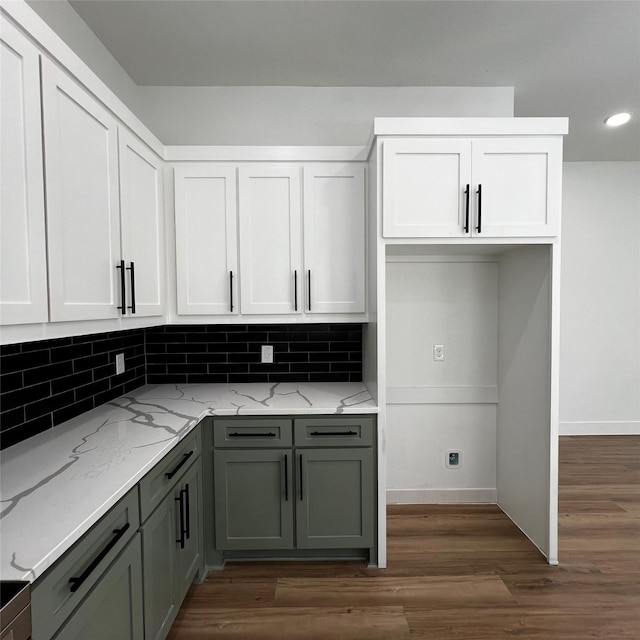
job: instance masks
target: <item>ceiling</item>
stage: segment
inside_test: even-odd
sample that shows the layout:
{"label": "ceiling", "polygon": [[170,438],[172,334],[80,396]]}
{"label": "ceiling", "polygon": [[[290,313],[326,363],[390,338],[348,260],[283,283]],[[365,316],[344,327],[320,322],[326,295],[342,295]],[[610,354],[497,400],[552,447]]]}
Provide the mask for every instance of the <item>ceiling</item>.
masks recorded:
{"label": "ceiling", "polygon": [[[569,116],[571,129],[565,145],[565,158],[573,160],[640,160],[640,0],[506,0],[375,1],[359,0],[234,1],[150,0],[71,0],[71,5],[138,85],[189,86],[509,86],[515,87],[515,116]],[[623,109],[636,114],[631,124],[616,130],[607,129],[602,122],[606,116]]]}

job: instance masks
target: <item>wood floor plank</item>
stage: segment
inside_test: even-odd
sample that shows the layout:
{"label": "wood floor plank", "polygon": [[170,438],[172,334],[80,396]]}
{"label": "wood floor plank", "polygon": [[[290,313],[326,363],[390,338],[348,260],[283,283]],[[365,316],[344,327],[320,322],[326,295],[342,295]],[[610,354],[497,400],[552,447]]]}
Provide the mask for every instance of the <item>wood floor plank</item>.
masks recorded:
{"label": "wood floor plank", "polygon": [[356,608],[349,607],[331,608],[316,607],[304,608],[291,607],[285,608],[245,609],[209,609],[193,611],[189,616],[182,616],[174,625],[167,640],[187,638],[191,640],[245,640],[250,637],[262,640],[410,640],[410,634],[403,608],[397,607]]}
{"label": "wood floor plank", "polygon": [[496,505],[389,505],[388,510],[388,569],[369,569],[364,562],[262,562],[228,563],[222,571],[210,573],[204,584],[193,585],[170,633],[169,640],[409,640],[497,640],[518,638],[524,640],[624,640],[638,637],[640,618],[640,436],[564,437],[560,439],[559,529],[560,566],[549,566],[539,552]]}
{"label": "wood floor plank", "polygon": [[401,578],[379,577],[352,579],[321,578],[317,579],[278,579],[276,589],[275,602],[277,606],[377,606],[461,606],[510,602],[514,598],[499,576],[448,576],[446,577],[405,577]]}

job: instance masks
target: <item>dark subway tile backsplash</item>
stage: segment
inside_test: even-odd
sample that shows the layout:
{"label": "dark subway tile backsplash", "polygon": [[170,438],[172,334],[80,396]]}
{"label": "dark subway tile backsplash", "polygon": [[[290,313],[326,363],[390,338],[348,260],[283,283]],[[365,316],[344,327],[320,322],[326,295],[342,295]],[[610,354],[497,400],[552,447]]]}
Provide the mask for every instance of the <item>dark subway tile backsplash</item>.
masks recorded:
{"label": "dark subway tile backsplash", "polygon": [[[136,330],[97,334],[1,346],[0,353],[0,447],[6,448],[72,418],[122,394],[145,384],[145,355],[144,328]],[[125,353],[125,374],[115,374],[115,357],[117,353]]]}
{"label": "dark subway tile backsplash", "polygon": [[[147,383],[329,382],[362,381],[362,324],[328,324],[306,325],[172,325],[0,346],[0,448],[5,448],[55,426]],[[274,364],[260,363],[260,351],[263,344],[274,346]],[[125,353],[125,373],[115,375],[115,355]]]}
{"label": "dark subway tile backsplash", "polygon": [[[147,329],[146,347],[148,383],[244,382],[305,382],[316,381],[316,376],[322,374],[322,381],[362,381],[362,324],[266,325],[240,325],[173,325]],[[274,364],[260,363],[261,345],[274,346]]]}

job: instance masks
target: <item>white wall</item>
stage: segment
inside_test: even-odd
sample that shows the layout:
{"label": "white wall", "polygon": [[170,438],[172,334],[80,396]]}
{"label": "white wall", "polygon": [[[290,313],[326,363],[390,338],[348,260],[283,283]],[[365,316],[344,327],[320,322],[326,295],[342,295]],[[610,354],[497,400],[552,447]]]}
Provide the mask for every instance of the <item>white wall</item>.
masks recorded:
{"label": "white wall", "polygon": [[392,116],[513,116],[513,88],[386,87],[141,87],[141,120],[167,145],[366,145],[375,117]]}
{"label": "white wall", "polygon": [[139,88],[128,75],[117,61],[66,0],[26,0],[26,2],[51,28],[116,95],[126,106],[139,116]]}
{"label": "white wall", "polygon": [[560,434],[640,434],[640,162],[571,162],[564,165],[562,248],[560,373]]}

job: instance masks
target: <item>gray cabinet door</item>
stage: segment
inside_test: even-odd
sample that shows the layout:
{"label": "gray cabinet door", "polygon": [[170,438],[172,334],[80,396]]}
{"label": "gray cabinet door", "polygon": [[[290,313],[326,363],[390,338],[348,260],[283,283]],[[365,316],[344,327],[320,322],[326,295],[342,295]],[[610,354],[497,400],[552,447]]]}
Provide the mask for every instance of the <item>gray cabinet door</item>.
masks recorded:
{"label": "gray cabinet door", "polygon": [[264,549],[293,549],[293,503],[295,499],[292,493],[292,450],[216,450],[214,454],[215,514],[216,548],[220,550],[243,549],[259,550]]}
{"label": "gray cabinet door", "polygon": [[143,636],[143,611],[140,537],[137,533],[129,544],[109,568],[58,634],[55,640],[115,640],[140,640]]}
{"label": "gray cabinet door", "polygon": [[371,448],[353,449],[313,449],[296,451],[296,507],[297,547],[302,549],[339,548],[359,548],[372,547],[374,538],[373,531],[374,488],[373,465],[373,452]]}
{"label": "gray cabinet door", "polygon": [[[176,522],[178,534],[177,539],[183,539],[183,546],[178,543],[174,545],[177,558],[177,584],[180,604],[182,602],[198,571],[203,564],[201,504],[202,488],[202,470],[201,463],[199,459],[187,472],[177,487],[179,499],[179,492],[183,491],[183,515],[181,521],[179,512]],[[184,526],[184,531],[181,537],[180,528],[182,522]],[[175,504],[180,509],[180,502]]]}
{"label": "gray cabinet door", "polygon": [[156,640],[166,636],[180,606],[180,597],[177,577],[176,546],[176,521],[178,509],[172,491],[161,503],[141,528],[144,586],[144,616],[146,640]]}

